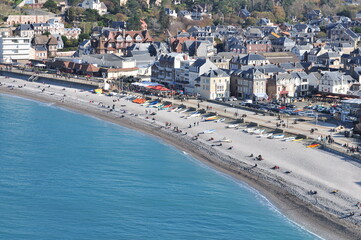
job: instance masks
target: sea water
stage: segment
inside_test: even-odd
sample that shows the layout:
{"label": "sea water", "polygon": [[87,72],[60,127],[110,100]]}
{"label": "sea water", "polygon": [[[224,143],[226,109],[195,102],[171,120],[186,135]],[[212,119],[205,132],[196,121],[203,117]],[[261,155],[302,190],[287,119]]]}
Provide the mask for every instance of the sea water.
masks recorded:
{"label": "sea water", "polygon": [[268,239],[300,239],[305,240],[318,238],[291,222],[277,211],[269,202],[258,193],[242,183],[203,165],[189,156],[153,137],[122,127],[93,118],[44,104],[0,94],[0,239],[98,239]]}

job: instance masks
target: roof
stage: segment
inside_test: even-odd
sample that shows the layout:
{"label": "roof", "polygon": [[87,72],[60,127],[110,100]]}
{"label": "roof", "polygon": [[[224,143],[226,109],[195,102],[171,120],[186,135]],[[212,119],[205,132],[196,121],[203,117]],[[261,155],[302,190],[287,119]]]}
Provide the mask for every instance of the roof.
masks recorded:
{"label": "roof", "polygon": [[250,53],[252,54],[247,54],[246,56],[242,58],[242,60],[247,61],[251,61],[262,60],[266,60],[266,58],[258,54]]}
{"label": "roof", "polygon": [[47,49],[45,45],[37,45],[36,47],[35,45],[35,50],[38,51],[47,51]]}
{"label": "roof", "polygon": [[16,30],[21,31],[33,30],[33,28],[31,24],[20,24],[16,29]]}
{"label": "roof", "polygon": [[221,77],[229,77],[229,75],[223,71],[219,69],[215,69],[215,70],[212,69],[210,70],[206,73],[205,73],[202,75],[201,76],[212,78]]}
{"label": "roof", "polygon": [[207,59],[202,58],[198,58],[194,63],[192,66],[195,67],[199,67],[205,64],[207,60]]}
{"label": "roof", "polygon": [[290,52],[265,52],[267,53],[262,53],[260,54],[266,58],[266,59],[270,61],[270,63],[275,64],[289,62],[295,63],[296,62],[300,62],[300,61],[296,55],[294,53]]}

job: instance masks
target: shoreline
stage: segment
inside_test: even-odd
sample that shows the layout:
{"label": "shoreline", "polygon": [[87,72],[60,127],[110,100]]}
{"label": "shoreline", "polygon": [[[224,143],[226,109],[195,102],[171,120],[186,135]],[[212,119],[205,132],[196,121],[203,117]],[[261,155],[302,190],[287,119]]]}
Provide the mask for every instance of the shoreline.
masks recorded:
{"label": "shoreline", "polygon": [[248,164],[228,156],[223,153],[200,142],[196,144],[185,137],[169,131],[144,120],[130,116],[122,118],[117,117],[104,111],[99,111],[99,108],[88,108],[83,106],[84,104],[80,102],[76,105],[66,101],[63,103],[56,99],[45,95],[36,95],[22,91],[0,88],[0,93],[17,96],[45,103],[50,103],[60,107],[91,116],[145,133],[161,139],[182,151],[186,152],[194,158],[217,170],[244,182],[261,193],[264,196],[283,214],[291,220],[308,230],[326,239],[359,239],[361,236],[359,227],[348,221],[342,219],[338,219],[334,216],[316,207],[293,194],[286,185],[291,184],[276,178],[277,182],[267,173],[259,169],[254,169]]}

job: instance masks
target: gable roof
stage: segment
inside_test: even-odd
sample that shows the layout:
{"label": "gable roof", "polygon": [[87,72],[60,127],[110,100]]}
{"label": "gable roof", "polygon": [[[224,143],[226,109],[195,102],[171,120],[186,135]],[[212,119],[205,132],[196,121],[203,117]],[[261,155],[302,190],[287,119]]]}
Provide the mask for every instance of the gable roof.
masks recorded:
{"label": "gable roof", "polygon": [[206,73],[202,74],[201,76],[213,78],[218,77],[229,77],[229,75],[223,71],[219,69],[212,69],[210,70]]}

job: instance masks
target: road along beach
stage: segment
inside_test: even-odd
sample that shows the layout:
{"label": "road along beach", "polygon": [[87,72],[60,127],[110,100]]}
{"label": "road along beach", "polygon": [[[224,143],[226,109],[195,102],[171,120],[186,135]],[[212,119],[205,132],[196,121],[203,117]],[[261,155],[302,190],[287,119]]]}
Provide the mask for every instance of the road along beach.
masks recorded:
{"label": "road along beach", "polygon": [[[254,134],[247,133],[236,127],[228,129],[227,125],[234,124],[228,120],[224,122],[203,122],[201,116],[190,117],[189,111],[182,113],[143,106],[116,96],[106,96],[102,94],[95,94],[75,88],[30,82],[18,79],[1,77],[0,93],[15,95],[53,104],[58,106],[67,108],[148,133],[172,144],[196,158],[247,183],[258,190],[282,211],[288,217],[313,232],[327,239],[360,239],[361,212],[355,204],[361,200],[361,179],[360,168],[361,164],[335,154],[323,151],[316,148],[306,148],[304,142],[284,141],[280,139],[259,138]],[[254,160],[257,155],[262,155],[263,161]],[[207,130],[216,130],[211,133],[200,133]],[[278,169],[273,168],[278,165]]]}

